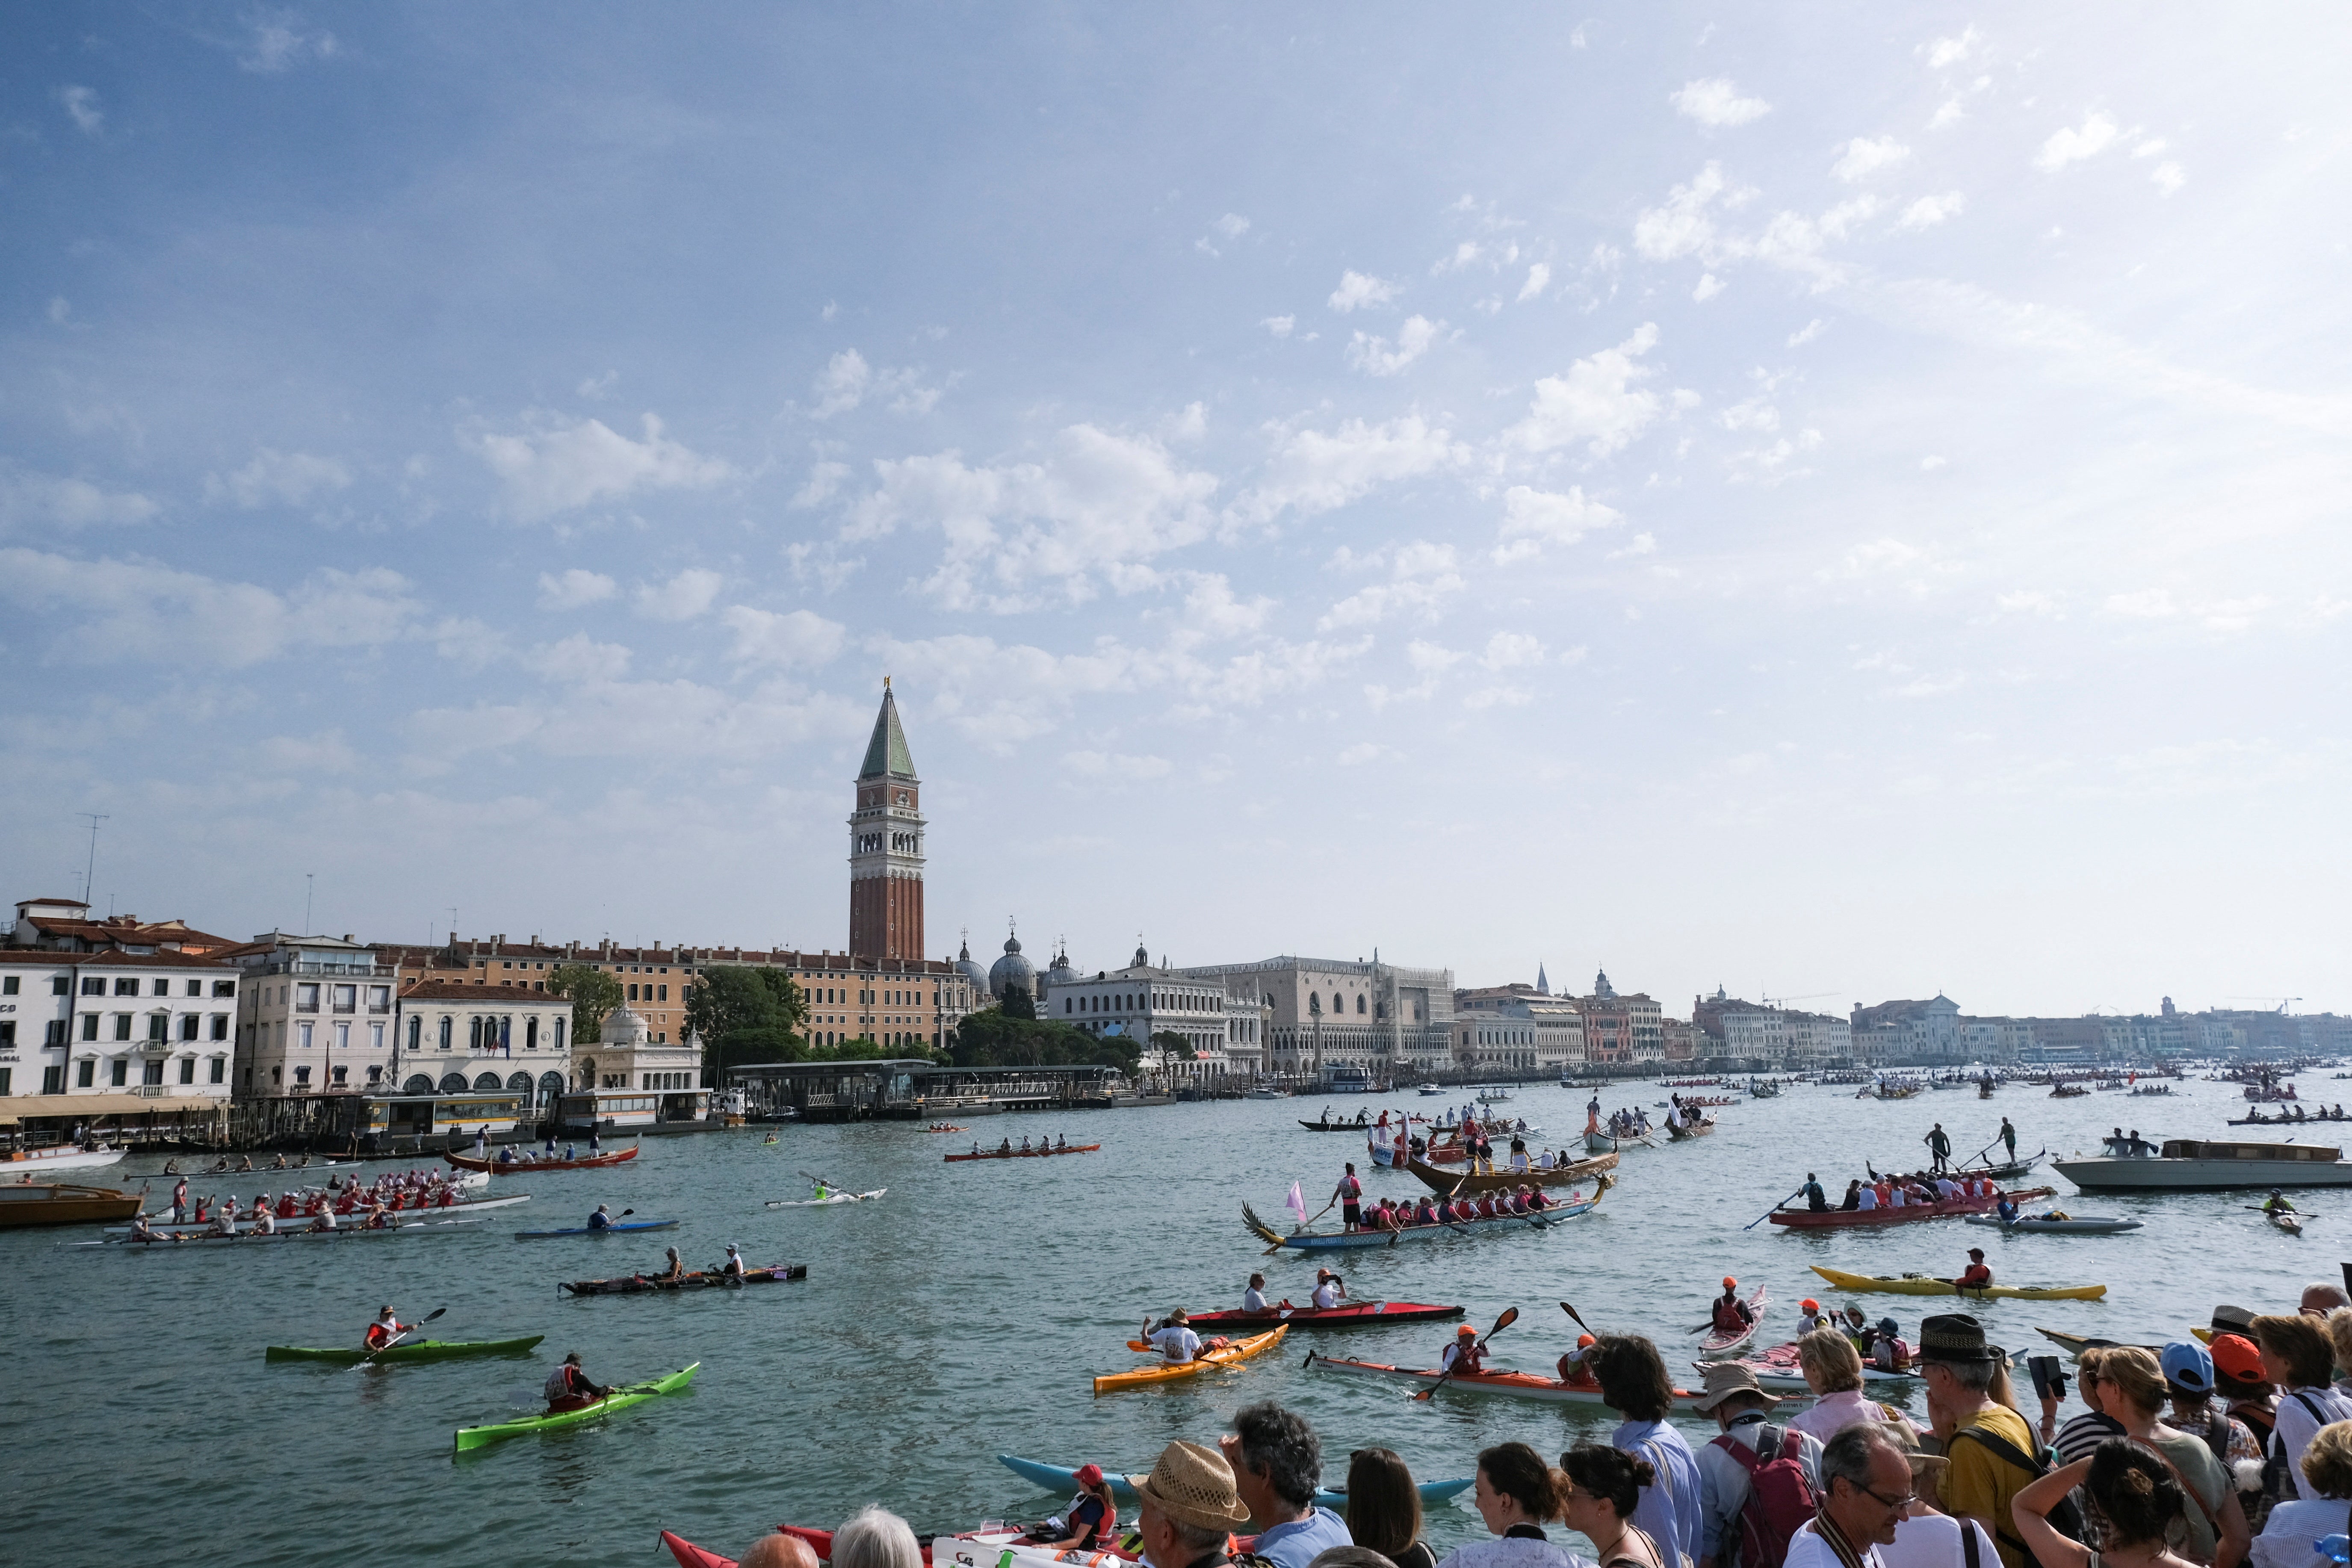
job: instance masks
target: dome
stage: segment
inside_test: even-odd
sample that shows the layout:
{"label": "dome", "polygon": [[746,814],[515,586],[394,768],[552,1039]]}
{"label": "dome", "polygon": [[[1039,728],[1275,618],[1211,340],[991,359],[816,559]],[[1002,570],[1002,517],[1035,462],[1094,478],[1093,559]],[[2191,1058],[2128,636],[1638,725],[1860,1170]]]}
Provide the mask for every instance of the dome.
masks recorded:
{"label": "dome", "polygon": [[971,955],[967,941],[961,946],[958,956],[954,963],[954,968],[971,986],[975,995],[987,993],[990,989],[989,973]]}
{"label": "dome", "polygon": [[1016,936],[1008,936],[1003,953],[988,973],[988,988],[993,997],[1001,1002],[1010,988],[1018,986],[1034,999],[1037,994],[1036,973],[1033,964],[1024,955]]}
{"label": "dome", "polygon": [[650,1040],[650,1030],[642,1018],[624,1003],[606,1015],[600,1032],[600,1043],[609,1046],[637,1047],[645,1044]]}

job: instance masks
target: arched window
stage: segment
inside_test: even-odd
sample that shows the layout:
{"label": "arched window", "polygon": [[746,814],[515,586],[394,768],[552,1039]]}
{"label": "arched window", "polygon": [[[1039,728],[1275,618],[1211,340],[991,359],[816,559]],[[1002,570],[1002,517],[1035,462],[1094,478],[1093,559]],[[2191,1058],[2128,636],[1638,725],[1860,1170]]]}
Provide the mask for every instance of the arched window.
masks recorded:
{"label": "arched window", "polygon": [[434,1081],[429,1076],[419,1074],[408,1077],[402,1085],[402,1092],[414,1095],[431,1093],[434,1089]]}
{"label": "arched window", "polygon": [[561,1073],[549,1072],[541,1075],[539,1081],[540,1100],[541,1104],[552,1106],[564,1090],[565,1083]]}
{"label": "arched window", "polygon": [[422,1021],[421,1016],[412,1015],[408,1019],[407,1037],[407,1049],[412,1052],[421,1049],[421,1039]]}
{"label": "arched window", "polygon": [[1360,1016],[1364,1014],[1367,1010],[1367,1002],[1365,996],[1360,994],[1356,1000],[1356,1011]]}
{"label": "arched window", "polygon": [[443,1050],[451,1049],[453,1040],[454,1018],[450,1016],[445,1015],[440,1018],[438,1029],[438,1047]]}
{"label": "arched window", "polygon": [[473,1089],[478,1092],[493,1092],[499,1090],[502,1086],[499,1076],[493,1072],[486,1072],[477,1077],[472,1086]]}
{"label": "arched window", "polygon": [[533,1087],[532,1076],[527,1072],[517,1072],[508,1079],[504,1086],[508,1091],[529,1096]]}
{"label": "arched window", "polygon": [[445,1093],[462,1093],[468,1089],[468,1082],[465,1076],[459,1073],[451,1073],[444,1076],[438,1085],[438,1091]]}

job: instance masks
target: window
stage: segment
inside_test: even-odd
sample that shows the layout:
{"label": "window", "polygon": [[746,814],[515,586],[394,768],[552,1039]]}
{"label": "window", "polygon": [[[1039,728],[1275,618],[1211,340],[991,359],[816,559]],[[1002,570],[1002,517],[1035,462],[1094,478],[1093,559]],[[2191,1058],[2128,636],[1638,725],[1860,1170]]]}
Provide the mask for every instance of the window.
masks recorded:
{"label": "window", "polygon": [[13,1047],[16,1044],[16,1027],[15,1020],[0,1020],[0,1047]]}
{"label": "window", "polygon": [[207,1082],[217,1084],[225,1081],[226,1066],[226,1058],[216,1056],[210,1059],[210,1068]]}
{"label": "window", "polygon": [[350,1047],[350,1034],[351,1025],[346,1022],[337,1022],[334,1026],[334,1043],[336,1049],[348,1050]]}
{"label": "window", "polygon": [[65,1067],[61,1064],[46,1066],[43,1070],[43,1094],[59,1094],[65,1092]]}
{"label": "window", "polygon": [[452,1016],[445,1015],[439,1019],[438,1031],[438,1048],[444,1051],[451,1050],[453,1043],[454,1019]]}
{"label": "window", "polygon": [[139,993],[139,981],[134,977],[117,977],[113,984],[113,994],[136,996]]}
{"label": "window", "polygon": [[668,988],[665,984],[657,987],[658,994],[657,1000],[667,1002],[668,998]]}
{"label": "window", "polygon": [[223,1014],[211,1015],[211,1025],[209,1037],[215,1041],[225,1041],[229,1038],[230,1018],[228,1015]]}
{"label": "window", "polygon": [[357,986],[350,984],[337,984],[332,987],[332,1010],[339,1014],[350,1014],[356,1011],[357,1000]]}
{"label": "window", "polygon": [[142,1085],[160,1088],[164,1082],[164,1061],[161,1058],[154,1058],[142,1063]]}
{"label": "window", "polygon": [[296,997],[295,1011],[315,1013],[320,1009],[320,985],[315,983],[298,984],[294,988]]}
{"label": "window", "polygon": [[298,1087],[308,1087],[311,1069],[307,1064],[295,1068],[295,1081]]}
{"label": "window", "polygon": [[106,983],[102,978],[93,977],[84,977],[81,982],[80,994],[86,995],[104,995],[106,992]]}
{"label": "window", "polygon": [[0,979],[0,994],[15,995],[19,994],[20,986],[20,976],[9,975]]}
{"label": "window", "polygon": [[371,1014],[386,1014],[391,1010],[391,988],[387,985],[370,986],[368,994],[368,1009]]}
{"label": "window", "polygon": [[193,1055],[180,1058],[178,1082],[184,1085],[192,1085],[195,1079],[196,1058]]}
{"label": "window", "polygon": [[212,983],[211,994],[214,998],[233,997],[236,993],[236,985],[234,980],[216,980]]}
{"label": "window", "polygon": [[525,1041],[525,1049],[535,1050],[539,1047],[539,1039],[541,1021],[538,1016],[534,1015],[526,1018]]}
{"label": "window", "polygon": [[1366,1013],[1366,998],[1360,994],[1356,998],[1356,1010],[1359,1015]]}
{"label": "window", "polygon": [[167,978],[158,977],[152,982],[151,994],[158,997],[170,995],[171,981]]}
{"label": "window", "polygon": [[62,974],[51,976],[51,994],[56,995],[68,995],[71,994],[72,988],[70,976]]}
{"label": "window", "polygon": [[113,1039],[120,1042],[131,1040],[132,1014],[114,1014]]}
{"label": "window", "polygon": [[310,1021],[301,1021],[297,1026],[297,1047],[306,1049],[312,1047],[314,1037],[313,1033],[315,1026]]}
{"label": "window", "polygon": [[560,1016],[553,1021],[553,1049],[560,1051],[564,1050],[565,1041],[566,1020]]}
{"label": "window", "polygon": [[337,1065],[331,1068],[333,1087],[341,1088],[346,1086],[348,1068],[342,1065]]}
{"label": "window", "polygon": [[99,1016],[95,1014],[83,1014],[81,1019],[80,1038],[85,1041],[96,1041],[99,1037]]}
{"label": "window", "polygon": [[53,1019],[47,1022],[44,1044],[50,1047],[62,1047],[68,1043],[69,1032],[69,1020]]}
{"label": "window", "polygon": [[625,986],[626,1000],[634,1002],[639,999],[638,994],[639,986],[633,982]]}
{"label": "window", "polygon": [[197,979],[190,979],[185,982],[184,994],[189,997],[200,997],[204,994],[202,980]]}
{"label": "window", "polygon": [[126,1087],[128,1082],[129,1058],[117,1056],[110,1060],[110,1087]]}
{"label": "window", "polygon": [[421,1037],[422,1020],[420,1016],[413,1016],[408,1018],[408,1025],[406,1048],[413,1052],[421,1049]]}
{"label": "window", "polygon": [[373,1051],[381,1052],[384,1047],[386,1026],[381,1022],[372,1022],[370,1026],[370,1048]]}
{"label": "window", "polygon": [[201,1016],[192,1013],[180,1016],[178,1038],[184,1041],[194,1041],[199,1038],[202,1024]]}
{"label": "window", "polygon": [[7,1096],[11,1091],[12,1068],[0,1066],[0,1097]]}

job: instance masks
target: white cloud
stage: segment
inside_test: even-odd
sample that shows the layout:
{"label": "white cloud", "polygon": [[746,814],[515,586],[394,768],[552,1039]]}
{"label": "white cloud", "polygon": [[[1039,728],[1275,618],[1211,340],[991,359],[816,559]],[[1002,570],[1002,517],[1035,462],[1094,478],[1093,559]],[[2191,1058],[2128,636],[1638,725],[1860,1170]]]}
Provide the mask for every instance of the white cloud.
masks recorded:
{"label": "white cloud", "polygon": [[699,568],[687,568],[662,584],[641,584],[634,594],[638,615],[664,621],[685,621],[699,616],[709,609],[726,581],[719,572]]}
{"label": "white cloud", "polygon": [[846,627],[806,610],[773,613],[737,604],[721,612],[720,620],[735,636],[730,658],[736,663],[793,669],[819,667],[836,657],[845,642]]}
{"label": "white cloud", "polygon": [[626,646],[596,642],[584,631],[533,650],[524,660],[527,667],[562,684],[593,684],[617,681],[625,674],[633,654]]}
{"label": "white cloud", "polygon": [[59,643],[60,653],[84,664],[168,658],[174,667],[207,664],[238,668],[296,650],[376,646],[410,635],[420,606],[404,578],[386,569],[321,570],[286,594],[247,583],[217,579],[137,559],[83,561],[27,549],[0,549],[0,598],[28,612],[75,616],[79,624]]}
{"label": "white cloud", "polygon": [[1335,311],[1349,313],[1358,309],[1387,303],[1392,300],[1398,292],[1397,285],[1373,276],[1349,270],[1344,272],[1339,286],[1328,298],[1328,304]]}
{"label": "white cloud", "polygon": [[1402,324],[1393,349],[1386,339],[1357,331],[1346,353],[1350,366],[1376,377],[1397,374],[1423,354],[1436,340],[1443,324],[1415,314]]}
{"label": "white cloud", "polygon": [[[1607,553],[1607,559],[1614,560],[1638,557],[1655,553],[1657,546],[1654,535],[1646,531],[1634,534],[1623,547]],[[1581,650],[1577,650],[1573,657],[1581,658]]]}
{"label": "white cloud", "polygon": [[343,52],[333,35],[323,30],[307,30],[294,12],[263,12],[249,15],[246,21],[252,31],[237,60],[242,69],[260,74],[278,74],[290,69],[307,59],[332,59]]}
{"label": "white cloud", "polygon": [[1486,668],[1494,671],[1540,665],[1545,661],[1545,647],[1534,635],[1498,631],[1491,636],[1479,662]]}
{"label": "white cloud", "polygon": [[1389,581],[1364,588],[1337,603],[1318,621],[1318,631],[1377,625],[1392,615],[1414,611],[1428,612],[1466,584],[1459,573],[1453,546],[1417,540],[1393,552]]}
{"label": "white cloud", "polygon": [[609,576],[577,567],[568,569],[559,575],[541,574],[539,578],[539,606],[552,611],[574,610],[612,598],[617,591],[617,584]]}
{"label": "white cloud", "polygon": [[459,444],[478,456],[503,485],[508,511],[527,521],[646,489],[709,488],[732,477],[734,469],[721,459],[701,456],[666,436],[657,416],[643,415],[644,439],[633,441],[593,417],[567,425],[549,416],[531,416],[520,435],[459,430]]}
{"label": "white cloud", "polygon": [[578,395],[584,399],[595,400],[603,398],[617,384],[620,375],[618,370],[608,370],[599,375],[584,379],[575,388]]}
{"label": "white cloud", "polygon": [[0,531],[24,525],[69,528],[143,523],[156,516],[161,510],[157,503],[142,492],[111,492],[78,478],[53,476],[23,468],[0,458]]}
{"label": "white cloud", "polygon": [[2079,128],[2063,128],[2050,136],[2032,159],[2035,167],[2044,173],[2055,173],[2071,163],[2095,156],[2116,142],[2119,129],[2105,113],[2092,111]]}
{"label": "white cloud", "polygon": [[1671,95],[1668,101],[1680,113],[1702,124],[1717,128],[1744,125],[1769,113],[1771,106],[1760,98],[1740,96],[1736,85],[1727,78],[1694,79]]}
{"label": "white cloud", "polygon": [[1947,129],[1966,118],[1966,110],[1962,101],[1958,96],[1943,101],[1928,122],[1929,129],[1934,130]]}
{"label": "white cloud", "polygon": [[1406,650],[1408,660],[1416,672],[1425,675],[1441,674],[1469,656],[1465,652],[1447,648],[1440,645],[1418,639],[1408,642]]}
{"label": "white cloud", "polygon": [[1526,279],[1517,296],[1517,302],[1525,302],[1541,296],[1549,284],[1552,268],[1546,262],[1537,262],[1530,265]]}
{"label": "white cloud", "polygon": [[1259,324],[1276,339],[1286,339],[1291,336],[1296,325],[1296,319],[1294,315],[1286,314],[1264,318]]}
{"label": "white cloud", "polygon": [[1719,416],[1724,427],[1730,430],[1778,431],[1780,423],[1777,409],[1762,397],[1749,399],[1726,408]]}
{"label": "white cloud", "polygon": [[1929,68],[1940,70],[1966,60],[1982,39],[1971,24],[1966,26],[1960,35],[1936,38],[1924,47]]}
{"label": "white cloud", "polygon": [[1954,191],[1939,195],[1922,196],[1911,204],[1897,220],[1897,226],[1905,230],[1918,231],[1939,225],[1965,209],[1965,200],[1961,192]]}
{"label": "white cloud", "polygon": [[1169,759],[1152,754],[1131,754],[1088,750],[1066,752],[1062,761],[1075,773],[1087,778],[1132,782],[1156,779],[1167,776],[1172,769]]}
{"label": "white cloud", "polygon": [[2151,180],[2162,195],[2168,197],[2179,191],[2185,183],[2185,176],[2179,163],[2168,161],[2158,165],[2151,173]]}
{"label": "white cloud", "polygon": [[1503,434],[1503,444],[1530,453],[1550,452],[1579,439],[1589,440],[1591,454],[1601,457],[1623,448],[1662,412],[1658,396],[1633,384],[1654,373],[1637,360],[1657,343],[1657,328],[1647,321],[1621,344],[1573,363],[1565,376],[1538,379],[1527,417]]}
{"label": "white cloud", "polygon": [[1718,163],[1709,162],[1689,184],[1673,187],[1664,205],[1643,210],[1637,217],[1633,234],[1637,249],[1647,258],[1663,260],[1704,251],[1712,246],[1715,235],[1710,208],[1728,189]]}
{"label": "white cloud", "polygon": [[1453,441],[1449,431],[1431,426],[1417,413],[1372,426],[1360,420],[1348,420],[1329,433],[1305,429],[1289,435],[1264,468],[1257,483],[1236,501],[1235,514],[1242,521],[1270,522],[1286,509],[1308,516],[1342,507],[1382,484],[1420,476],[1468,460],[1468,448]]}
{"label": "white cloud", "polygon": [[820,506],[831,498],[852,472],[847,464],[830,460],[820,460],[812,466],[807,480],[796,490],[788,504],[794,510],[806,510]]}
{"label": "white cloud", "polygon": [[818,399],[814,411],[815,417],[824,418],[856,408],[864,398],[872,381],[872,371],[859,351],[852,348],[833,355],[824,371],[815,379],[812,386]]}
{"label": "white cloud", "polygon": [[1252,226],[1249,218],[1228,212],[1211,225],[1211,234],[1203,236],[1195,241],[1197,250],[1213,257],[1220,256],[1217,240],[1229,244],[1247,233]]}
{"label": "white cloud", "polygon": [[2046,618],[2063,618],[2059,596],[2045,590],[2017,590],[1997,595],[1996,607],[1999,612],[2008,615],[2030,615]]}
{"label": "white cloud", "polygon": [[1933,472],[1948,466],[1948,459],[1940,455],[1931,454],[1922,457],[1919,466],[1922,472]]}
{"label": "white cloud", "polygon": [[94,137],[103,134],[105,112],[100,108],[97,91],[86,86],[69,85],[57,89],[54,97],[82,133]]}
{"label": "white cloud", "polygon": [[1889,135],[1874,138],[1854,138],[1848,142],[1830,172],[1842,182],[1855,183],[1906,162],[1911,155],[1911,150]]}
{"label": "white cloud", "polygon": [[1814,318],[1805,327],[1790,335],[1786,342],[1786,346],[1791,349],[1801,346],[1816,340],[1825,329],[1826,324],[1823,319]]}
{"label": "white cloud", "polygon": [[206,500],[216,502],[226,501],[249,510],[274,503],[292,507],[303,505],[319,493],[347,488],[352,480],[347,468],[337,459],[299,452],[284,453],[263,447],[247,466],[226,478],[207,474],[204,485]]}
{"label": "white cloud", "polygon": [[1504,513],[1493,558],[1500,564],[1538,555],[1545,544],[1571,544],[1594,529],[1616,526],[1623,521],[1622,514],[1597,500],[1587,498],[1579,486],[1563,494],[1542,491],[1521,484],[1505,490]]}
{"label": "white cloud", "polygon": [[1475,240],[1464,240],[1458,244],[1454,253],[1433,264],[1431,268],[1432,275],[1435,276],[1469,267],[1480,259],[1486,253],[1485,247]]}
{"label": "white cloud", "polygon": [[1262,595],[1244,602],[1236,597],[1226,576],[1219,574],[1196,574],[1184,602],[1183,626],[1196,637],[1229,638],[1252,634],[1263,629],[1276,601]]}
{"label": "white cloud", "polygon": [[1704,272],[1695,287],[1692,296],[1693,301],[1703,303],[1723,291],[1726,286],[1713,272]]}

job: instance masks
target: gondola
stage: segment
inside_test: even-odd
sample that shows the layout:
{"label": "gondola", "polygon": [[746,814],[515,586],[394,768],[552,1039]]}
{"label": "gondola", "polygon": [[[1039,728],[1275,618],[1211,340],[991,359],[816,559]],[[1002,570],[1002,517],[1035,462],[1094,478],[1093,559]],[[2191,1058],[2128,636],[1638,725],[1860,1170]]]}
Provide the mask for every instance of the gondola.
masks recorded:
{"label": "gondola", "polygon": [[627,1149],[571,1160],[504,1161],[444,1152],[443,1159],[452,1166],[467,1171],[484,1171],[501,1175],[511,1175],[606,1167],[635,1159],[641,1148],[634,1144]]}
{"label": "gondola", "polygon": [[1714,1119],[1708,1117],[1691,1126],[1680,1126],[1670,1120],[1664,1124],[1670,1142],[1681,1142],[1694,1140],[1712,1133],[1717,1126]]}
{"label": "gondola", "polygon": [[1475,1196],[1492,1191],[1512,1191],[1523,1184],[1547,1187],[1574,1185],[1616,1168],[1620,1156],[1613,1151],[1549,1170],[1518,1171],[1500,1168],[1490,1173],[1472,1174],[1436,1167],[1416,1158],[1410,1161],[1407,1168],[1434,1192]]}

